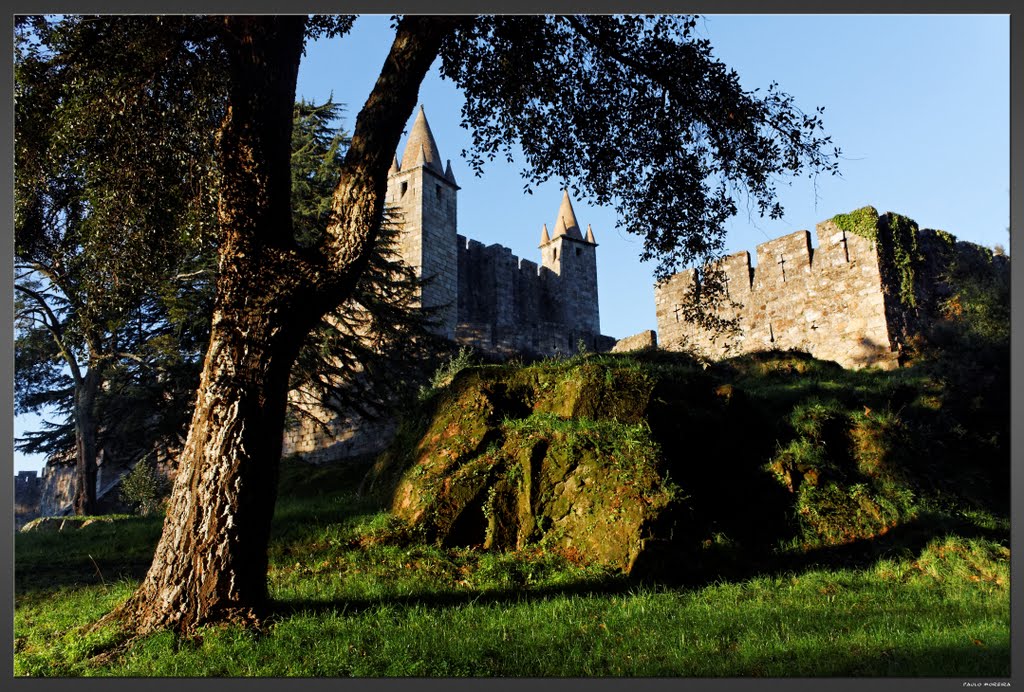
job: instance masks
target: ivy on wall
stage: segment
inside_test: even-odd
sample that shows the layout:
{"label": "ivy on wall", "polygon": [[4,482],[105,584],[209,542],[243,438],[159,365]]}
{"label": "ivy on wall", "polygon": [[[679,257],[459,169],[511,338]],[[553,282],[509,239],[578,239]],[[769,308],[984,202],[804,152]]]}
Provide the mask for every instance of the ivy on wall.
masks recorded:
{"label": "ivy on wall", "polygon": [[838,214],[830,219],[839,228],[844,231],[878,243],[880,247],[890,255],[900,281],[899,300],[905,307],[917,307],[915,292],[915,270],[923,259],[918,244],[918,227],[916,222],[902,215],[890,212],[886,216],[886,222],[882,222],[877,210],[871,206],[866,206],[846,214]]}
{"label": "ivy on wall", "polygon": [[878,212],[873,206],[866,206],[845,214],[836,214],[831,220],[838,227],[845,232],[859,236],[872,241],[877,240]]}
{"label": "ivy on wall", "polygon": [[923,260],[918,244],[918,225],[912,220],[899,214],[889,213],[888,218],[889,240],[891,244],[893,261],[900,278],[900,300],[905,306],[916,307],[915,286],[915,269]]}

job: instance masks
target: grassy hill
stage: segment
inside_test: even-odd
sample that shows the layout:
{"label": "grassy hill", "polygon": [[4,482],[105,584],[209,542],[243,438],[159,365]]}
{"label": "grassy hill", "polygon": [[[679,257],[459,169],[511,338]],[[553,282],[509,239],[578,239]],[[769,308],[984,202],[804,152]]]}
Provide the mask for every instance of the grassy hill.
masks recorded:
{"label": "grassy hill", "polygon": [[[681,355],[654,353],[623,356],[585,356],[530,365],[469,367],[429,393],[407,417],[397,443],[380,459],[317,468],[286,459],[272,537],[269,580],[276,613],[259,631],[213,626],[187,642],[162,633],[120,648],[112,631],[82,629],[129,594],[142,575],[159,533],[159,520],[133,517],[16,535],[15,674],[35,676],[859,676],[1009,676],[1009,386],[995,373],[920,367],[891,372],[850,371],[794,353],[755,354],[708,366]],[[553,469],[567,458],[589,460],[593,491],[608,496],[587,506],[596,523],[605,522],[626,481],[639,483],[657,510],[636,524],[649,541],[627,564],[606,559],[558,531],[557,497],[524,480],[533,469]],[[458,505],[449,499],[474,477],[470,498]],[[452,462],[435,467],[423,461],[442,457]],[[539,488],[523,505],[526,487]]]}

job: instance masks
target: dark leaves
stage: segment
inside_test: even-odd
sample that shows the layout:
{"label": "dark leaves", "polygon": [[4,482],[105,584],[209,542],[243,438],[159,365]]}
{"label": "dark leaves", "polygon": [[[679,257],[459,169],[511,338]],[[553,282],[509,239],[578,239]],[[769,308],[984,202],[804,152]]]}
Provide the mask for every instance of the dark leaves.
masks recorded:
{"label": "dark leaves", "polygon": [[497,156],[511,157],[517,143],[523,150],[527,187],[552,178],[565,182],[598,204],[615,205],[621,227],[644,238],[643,259],[657,259],[656,277],[665,277],[686,263],[711,261],[720,250],[725,221],[736,213],[735,197],[748,193],[762,215],[779,215],[774,180],[782,175],[836,171],[836,156],[825,151],[829,141],[817,116],[806,116],[773,83],[764,96],[742,89],[737,73],[715,59],[709,42],[693,35],[696,19],[690,16],[502,16],[481,18],[452,37],[442,49],[442,74],[464,89],[463,125],[473,131],[473,144],[466,154],[476,173]]}

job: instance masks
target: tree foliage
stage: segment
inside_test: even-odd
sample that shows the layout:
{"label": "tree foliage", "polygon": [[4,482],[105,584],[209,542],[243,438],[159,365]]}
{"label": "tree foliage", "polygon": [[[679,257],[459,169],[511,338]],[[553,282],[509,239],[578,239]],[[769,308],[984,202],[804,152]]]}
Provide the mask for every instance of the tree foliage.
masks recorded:
{"label": "tree foliage", "polygon": [[94,510],[96,458],[111,440],[133,441],[119,451],[130,455],[160,439],[175,441],[182,434],[209,326],[204,279],[212,253],[214,161],[213,142],[225,101],[212,97],[223,73],[215,46],[195,35],[187,18],[165,20],[156,25],[131,17],[115,24],[78,19],[24,18],[17,33],[15,112],[16,123],[15,166],[16,405],[20,413],[52,406],[68,420],[28,436],[19,446],[25,451],[56,452],[75,446],[78,477],[75,506],[81,514]]}
{"label": "tree foliage", "polygon": [[526,189],[552,178],[570,183],[575,193],[616,209],[620,227],[643,238],[642,260],[657,260],[656,277],[666,278],[684,264],[712,261],[721,252],[725,222],[737,212],[737,196],[749,193],[760,213],[778,219],[784,211],[776,199],[776,179],[783,174],[836,172],[839,150],[829,150],[830,138],[823,134],[822,108],[807,116],[773,83],[764,95],[741,88],[738,74],[715,58],[710,42],[695,35],[695,16],[508,16],[480,17],[456,30],[443,45],[441,71],[466,94],[462,123],[474,133],[468,158],[478,173],[485,162],[503,154],[511,163],[517,144],[524,154]]}
{"label": "tree foliage", "polygon": [[[50,222],[19,222],[19,248],[18,403],[21,412],[48,408],[66,420],[27,434],[18,447],[24,451],[56,456],[76,446],[75,377],[68,369],[69,358],[85,373],[94,368],[93,421],[97,438],[94,452],[115,450],[126,461],[150,450],[154,444],[179,447],[188,423],[201,358],[208,339],[216,273],[215,201],[217,174],[211,141],[196,150],[184,143],[215,132],[214,120],[223,117],[223,85],[215,73],[225,66],[216,59],[204,79],[190,82],[190,89],[151,94],[151,101],[127,113],[124,134],[107,130],[111,143],[97,143],[82,125],[99,106],[88,99],[103,96],[94,83],[110,66],[75,66],[85,76],[70,78],[66,64],[86,40],[116,41],[124,32],[76,21],[60,24],[34,23],[37,68],[50,68],[45,80],[57,99],[80,104],[30,144],[26,126],[19,158],[19,211],[31,218],[33,204],[46,209]],[[373,415],[386,403],[436,345],[425,329],[431,314],[413,308],[420,282],[391,252],[397,229],[389,224],[378,237],[378,245],[352,298],[325,318],[310,335],[296,362],[292,385],[334,413]],[[320,105],[301,102],[295,105],[292,145],[292,218],[296,240],[302,247],[317,247],[331,218],[331,203],[349,137],[333,126],[342,108],[330,101]],[[168,166],[151,180],[141,201],[125,182],[147,137],[150,151],[183,163],[189,171]],[[21,77],[20,114],[38,103],[39,78]],[[123,252],[113,284],[125,289],[115,297],[108,283],[81,288],[82,283],[110,277],[106,264]],[[72,126],[84,156],[73,159],[57,150]],[[39,185],[30,186],[27,171],[40,146],[52,148],[51,157],[40,157]],[[112,181],[104,154],[117,150],[125,169]],[[149,121],[154,106],[168,113],[190,113],[186,120]],[[58,178],[56,161],[67,158],[77,171],[65,181]],[[179,194],[182,176],[198,169],[203,178],[187,180],[195,196]],[[294,403],[293,414],[320,420],[318,408]],[[212,110],[203,122],[193,119],[200,103]],[[112,249],[110,236],[116,231],[125,234],[124,242]],[[152,173],[155,157],[142,161],[140,174]],[[176,130],[171,141],[156,141],[172,123]],[[49,316],[56,329],[47,334],[38,317]],[[83,330],[95,336],[88,342],[69,336]],[[32,296],[44,302],[47,310],[32,309]],[[24,75],[30,69],[25,53],[18,64]],[[138,221],[114,223],[113,218],[134,216]],[[188,82],[187,77],[164,78],[164,82]],[[63,232],[53,226],[63,220],[69,225]],[[124,65],[113,69],[124,80]],[[123,28],[138,35],[139,26]]]}
{"label": "tree foliage", "polygon": [[120,498],[134,507],[138,513],[144,516],[157,514],[162,508],[170,489],[166,476],[159,471],[147,455],[139,459],[132,468],[130,472],[124,476],[120,486]]}

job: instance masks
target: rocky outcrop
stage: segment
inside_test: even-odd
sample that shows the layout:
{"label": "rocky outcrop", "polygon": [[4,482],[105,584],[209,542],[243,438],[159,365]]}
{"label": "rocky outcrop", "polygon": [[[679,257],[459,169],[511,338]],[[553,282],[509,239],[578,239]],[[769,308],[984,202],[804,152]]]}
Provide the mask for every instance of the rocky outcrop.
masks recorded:
{"label": "rocky outcrop", "polygon": [[[368,490],[386,494],[394,513],[441,544],[515,550],[536,543],[588,561],[630,572],[685,524],[687,488],[677,485],[679,476],[669,465],[660,436],[710,431],[706,417],[736,407],[739,399],[731,388],[722,388],[692,360],[677,356],[671,366],[643,367],[624,359],[621,366],[607,357],[601,361],[578,358],[523,367],[487,366],[465,370],[446,388],[436,393],[418,418],[404,423],[393,447],[378,459],[365,484]],[[733,478],[733,492],[743,492],[742,483]]]}

